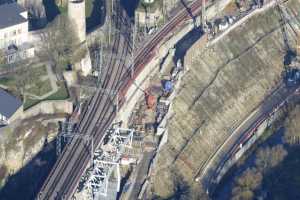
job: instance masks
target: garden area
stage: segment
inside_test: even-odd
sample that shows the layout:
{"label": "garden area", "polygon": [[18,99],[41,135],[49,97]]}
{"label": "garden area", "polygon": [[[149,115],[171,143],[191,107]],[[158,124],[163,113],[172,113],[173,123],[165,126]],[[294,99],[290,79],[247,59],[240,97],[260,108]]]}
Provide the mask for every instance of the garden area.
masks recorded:
{"label": "garden area", "polygon": [[69,96],[67,89],[64,83],[57,81],[56,77],[49,68],[47,71],[47,65],[38,65],[36,66],[25,67],[12,74],[6,76],[0,79],[0,87],[1,87],[9,91],[18,98],[23,99],[24,106],[24,110],[25,110],[37,104],[42,101],[49,100],[60,100],[67,99]]}
{"label": "garden area", "polygon": [[35,99],[31,97],[29,97],[25,98],[24,105],[24,110],[25,110],[39,103],[40,102],[50,100],[63,100],[68,98],[69,96],[68,92],[63,82],[59,82],[58,84],[59,86],[57,91],[51,95],[45,98],[40,100],[41,99]]}

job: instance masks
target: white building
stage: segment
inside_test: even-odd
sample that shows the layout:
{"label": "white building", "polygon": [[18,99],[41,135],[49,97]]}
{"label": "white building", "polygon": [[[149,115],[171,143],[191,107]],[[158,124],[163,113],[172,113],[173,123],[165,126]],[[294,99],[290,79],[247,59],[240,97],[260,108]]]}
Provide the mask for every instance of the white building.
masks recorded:
{"label": "white building", "polygon": [[2,89],[0,87],[0,125],[4,125],[8,124],[17,119],[21,117],[23,113],[23,110],[22,101],[16,98]]}
{"label": "white building", "polygon": [[29,39],[28,32],[28,12],[22,7],[17,3],[12,3],[8,4],[4,4],[0,5],[0,49],[4,50],[7,54],[6,53],[7,58],[7,62],[10,63],[16,60],[12,58],[17,58],[19,55],[22,59],[26,55],[25,57],[32,57],[34,54],[33,46],[28,44]]}

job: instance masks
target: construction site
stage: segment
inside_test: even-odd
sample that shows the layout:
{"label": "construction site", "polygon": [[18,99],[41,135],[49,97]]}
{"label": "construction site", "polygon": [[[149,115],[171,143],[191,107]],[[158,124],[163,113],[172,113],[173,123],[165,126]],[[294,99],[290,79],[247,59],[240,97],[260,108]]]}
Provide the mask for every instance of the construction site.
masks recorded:
{"label": "construction site", "polygon": [[[143,93],[142,98],[138,100],[128,120],[128,130],[132,130],[132,135],[128,144],[127,142],[119,157],[119,169],[110,175],[107,190],[102,193],[106,195],[107,200],[116,198],[116,193],[113,192],[113,182],[118,183],[120,186],[118,195],[120,199],[131,199],[138,196],[142,198],[148,183],[148,178],[151,172],[149,171],[155,155],[159,147],[163,145],[167,140],[167,131],[166,127],[168,119],[171,115],[170,108],[172,99],[176,96],[176,89],[180,85],[180,80],[184,72],[184,68],[180,59],[175,65],[172,54],[161,63],[162,64],[156,67],[158,72],[147,81],[146,90],[136,85],[137,89]],[[83,186],[88,179],[89,178],[84,178],[78,192],[74,197],[81,198],[89,198],[85,196],[91,195],[91,186]],[[107,151],[111,152],[111,147],[109,141],[100,146],[101,151]],[[122,122],[119,122],[114,125],[115,127],[122,126]],[[88,169],[87,173],[87,177],[91,175]],[[108,138],[112,137],[108,134]]]}
{"label": "construction site", "polygon": [[[191,180],[203,180],[199,175],[206,166],[206,159],[223,140],[230,135],[230,131],[234,129],[249,112],[254,109],[265,96],[272,92],[282,79],[286,87],[294,87],[300,84],[300,73],[297,67],[299,62],[297,54],[298,48],[291,40],[295,40],[298,45],[298,22],[292,22],[289,16],[291,12],[282,4],[276,5],[276,1],[254,2],[250,3],[243,1],[238,4],[228,4],[222,12],[212,18],[209,10],[202,13],[202,29],[204,33],[193,46],[188,49],[183,60],[174,61],[175,50],[171,49],[165,58],[161,59],[155,70],[148,75],[146,81],[142,85],[133,81],[134,86],[141,95],[136,101],[126,122],[116,121],[108,133],[102,145],[96,148],[92,166],[101,161],[100,168],[94,167],[88,169],[77,189],[76,198],[100,198],[99,194],[108,199],[142,199],[149,198],[154,193],[166,197],[172,193],[172,171],[165,168],[177,170],[179,174],[183,174],[184,180],[193,185],[198,184]],[[273,22],[278,19],[279,28],[274,29],[279,32],[272,37],[280,37],[281,41],[275,43],[284,55],[281,59],[271,61],[276,68],[266,72],[269,63],[262,65],[258,64],[244,73],[240,74],[239,70],[243,70],[244,54],[248,53],[247,48],[251,49],[262,40],[256,33],[248,33],[241,40],[235,35],[237,30],[240,35],[252,31],[251,27],[257,27],[257,22],[251,19],[264,14],[266,12],[270,12],[271,16],[261,19],[260,25],[269,20]],[[221,74],[226,65],[232,65],[237,74],[233,71],[228,79],[223,80]],[[250,84],[249,76],[253,78],[262,85],[253,85],[247,94],[242,94]],[[242,96],[237,105],[232,105],[233,101],[224,98],[229,95],[236,96]],[[256,40],[253,44],[244,42],[253,34]],[[269,35],[274,28],[261,28],[265,34]],[[226,122],[220,118],[224,113],[230,120]],[[219,45],[220,43],[230,49],[225,51]],[[239,82],[237,89],[230,82]],[[253,102],[245,108],[244,104],[249,101]],[[220,101],[225,103],[226,108],[220,105]],[[228,41],[234,41],[231,45],[227,44]],[[197,79],[198,83],[189,83]],[[218,136],[213,133],[224,133]],[[133,33],[133,41],[137,40]],[[199,112],[205,115],[199,117]],[[210,187],[206,190],[210,193]],[[103,155],[109,156],[105,159]],[[207,180],[203,179],[205,185]],[[198,61],[200,56],[202,61]],[[192,90],[195,94],[191,95]]]}
{"label": "construction site", "polygon": [[[173,12],[166,14],[166,4],[156,4],[152,7],[145,6],[134,15],[134,20],[128,18],[119,3],[112,1],[107,5],[108,17],[98,37],[82,35],[82,40],[86,40],[90,59],[85,70],[88,76],[78,76],[77,81],[67,80],[74,93],[74,112],[60,126],[56,141],[57,162],[37,195],[37,199],[52,199],[57,198],[121,200],[165,198],[171,198],[183,184],[189,187],[189,199],[199,199],[200,192],[206,195],[211,195],[217,185],[239,158],[259,136],[258,127],[265,123],[268,127],[273,113],[285,105],[291,96],[295,96],[300,83],[299,57],[300,49],[300,3],[296,0],[279,1],[271,0],[237,1],[223,0],[216,2],[199,1],[177,2],[179,6],[172,8]],[[195,39],[191,39],[189,34],[197,29]],[[71,1],[75,10],[78,2]],[[76,26],[86,26],[83,21]],[[80,1],[81,9],[85,1]],[[185,40],[192,40],[191,44]]]}
{"label": "construction site", "polygon": [[[299,40],[299,13],[296,8],[300,7],[297,1],[288,1],[284,2],[268,1],[261,6],[251,10],[247,14],[228,25],[226,29],[220,30],[206,42],[202,36],[187,52],[184,61],[185,65],[189,70],[182,80],[184,88],[173,101],[173,110],[175,114],[169,122],[168,128],[169,132],[168,143],[161,149],[157,159],[157,164],[152,177],[154,193],[164,197],[170,196],[174,191],[175,184],[174,179],[178,175],[171,172],[170,168],[177,172],[192,187],[199,187],[199,183],[210,184],[205,180],[204,175],[212,173],[213,165],[209,162],[219,149],[229,143],[234,136],[235,131],[240,125],[261,103],[267,97],[275,91],[277,87],[284,83],[287,88],[297,87],[299,83],[299,59],[297,55]],[[226,9],[219,15],[226,16],[233,14],[227,13]],[[221,153],[215,156],[223,158]],[[241,12],[236,8],[236,14]],[[207,33],[211,34],[209,28]]]}

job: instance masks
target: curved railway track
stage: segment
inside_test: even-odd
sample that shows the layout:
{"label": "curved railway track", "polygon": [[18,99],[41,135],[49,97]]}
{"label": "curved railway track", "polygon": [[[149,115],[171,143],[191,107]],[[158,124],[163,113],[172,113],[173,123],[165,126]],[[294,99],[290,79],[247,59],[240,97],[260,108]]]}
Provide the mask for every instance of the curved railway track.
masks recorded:
{"label": "curved railway track", "polygon": [[[253,119],[249,118],[250,123],[244,127],[240,127],[241,131],[237,132],[241,134],[237,138],[230,142],[229,141],[230,145],[228,147],[224,146],[224,148],[220,154],[218,155],[219,159],[216,166],[209,169],[213,169],[210,174],[206,174],[206,178],[208,181],[207,187],[212,195],[215,191],[218,179],[223,176],[222,171],[226,164],[231,161],[236,159],[235,157],[238,152],[255,136],[257,131],[263,122],[272,115],[279,109],[283,107],[289,100],[298,95],[296,90],[300,87],[290,88],[280,87],[283,85],[278,85],[279,89],[275,92],[267,97],[264,101],[262,106],[259,111],[258,114],[253,117]],[[202,175],[203,179],[205,175]]]}
{"label": "curved railway track", "polygon": [[[63,149],[62,155],[55,165],[45,182],[39,194],[38,199],[68,199],[72,194],[81,176],[89,161],[89,153],[87,150],[90,146],[85,146],[83,140],[72,140],[69,146]],[[143,68],[153,57],[155,48],[162,40],[166,36],[179,25],[189,17],[189,13],[185,10],[183,10],[176,16],[157,33],[150,39],[143,48],[138,51],[137,55],[134,59],[134,68],[135,72],[133,77],[130,77],[130,73],[125,66],[126,64],[124,60],[117,60],[113,59],[113,55],[110,59],[110,68],[107,72],[102,87],[109,90],[116,90],[120,92],[121,101],[135,78],[139,75]],[[116,95],[113,95],[112,100],[99,90],[98,90],[90,102],[91,109],[85,110],[84,115],[85,115],[80,121],[78,128],[78,132],[93,135],[95,144],[99,144],[104,137],[106,131],[111,124],[116,114],[112,102],[116,99]],[[126,41],[121,42],[122,38],[119,33],[113,45],[113,48],[119,47],[122,48],[121,58],[127,55],[127,52],[133,48],[127,43],[130,41],[125,38]],[[201,0],[197,0],[192,3],[190,7],[192,12],[195,12],[201,5]],[[118,17],[117,25],[121,25],[123,19]],[[125,48],[121,46],[124,42]],[[120,28],[122,33],[122,25]]]}
{"label": "curved railway track", "polygon": [[[126,94],[127,91],[131,85],[133,81],[140,73],[145,65],[150,62],[150,60],[154,57],[155,53],[155,49],[159,44],[165,36],[166,36],[176,28],[176,27],[181,25],[181,23],[190,18],[190,16],[188,12],[184,9],[179,13],[179,14],[174,17],[169,23],[162,27],[162,29],[153,36],[137,53],[134,59],[134,68],[135,72],[133,77],[125,77],[124,83],[125,83],[121,89],[121,91],[122,95]],[[192,3],[191,2],[190,8],[191,12],[196,13],[201,7],[202,2],[201,0],[197,0]]]}

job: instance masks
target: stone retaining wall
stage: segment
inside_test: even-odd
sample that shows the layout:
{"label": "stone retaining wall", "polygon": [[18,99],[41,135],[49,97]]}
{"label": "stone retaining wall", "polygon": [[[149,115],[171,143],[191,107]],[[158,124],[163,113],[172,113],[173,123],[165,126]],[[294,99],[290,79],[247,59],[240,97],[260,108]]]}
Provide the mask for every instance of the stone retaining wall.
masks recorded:
{"label": "stone retaining wall", "polygon": [[23,112],[23,118],[28,118],[41,114],[55,114],[59,113],[72,114],[73,110],[73,103],[67,100],[57,100],[53,101],[49,100],[50,101],[43,101],[32,107]]}

